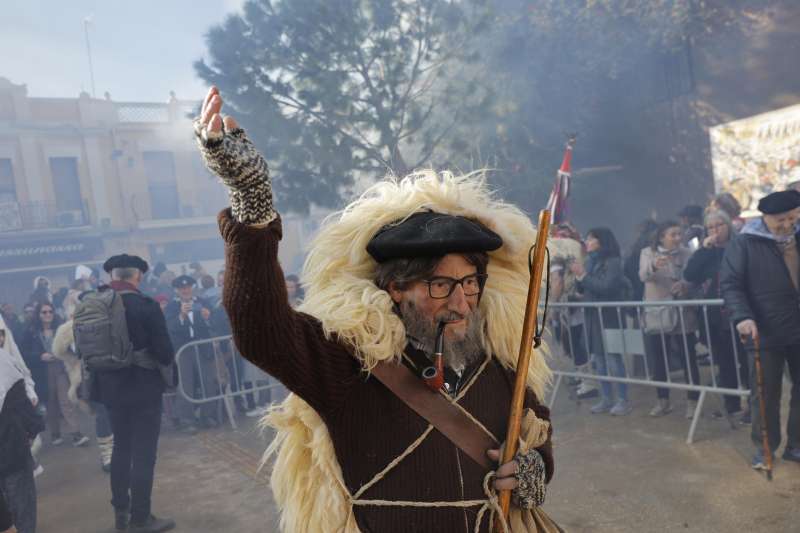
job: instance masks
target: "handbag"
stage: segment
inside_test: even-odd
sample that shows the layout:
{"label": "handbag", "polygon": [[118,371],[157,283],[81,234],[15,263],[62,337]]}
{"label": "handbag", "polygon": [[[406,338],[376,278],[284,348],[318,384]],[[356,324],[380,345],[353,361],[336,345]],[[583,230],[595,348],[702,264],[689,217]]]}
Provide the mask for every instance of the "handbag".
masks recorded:
{"label": "handbag", "polygon": [[649,334],[672,333],[678,328],[680,318],[678,310],[675,306],[652,306],[644,308],[644,333]]}

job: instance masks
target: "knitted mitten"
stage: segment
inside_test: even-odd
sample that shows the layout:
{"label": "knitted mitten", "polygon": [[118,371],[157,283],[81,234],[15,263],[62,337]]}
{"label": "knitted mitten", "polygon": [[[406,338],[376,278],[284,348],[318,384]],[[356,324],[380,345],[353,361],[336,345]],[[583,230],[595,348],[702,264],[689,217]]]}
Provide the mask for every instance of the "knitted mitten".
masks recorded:
{"label": "knitted mitten", "polygon": [[518,467],[516,474],[518,481],[518,487],[512,491],[512,500],[517,507],[524,509],[530,509],[544,505],[546,492],[545,475],[545,466],[544,461],[540,453],[536,449],[532,449],[525,453],[518,453],[515,457]]}
{"label": "knitted mitten", "polygon": [[240,222],[251,225],[268,223],[277,216],[273,208],[271,182],[266,162],[240,127],[227,132],[223,126],[221,132],[211,133],[201,125],[198,118],[194,122],[195,135],[204,161],[209,170],[219,177],[228,188],[233,217]]}

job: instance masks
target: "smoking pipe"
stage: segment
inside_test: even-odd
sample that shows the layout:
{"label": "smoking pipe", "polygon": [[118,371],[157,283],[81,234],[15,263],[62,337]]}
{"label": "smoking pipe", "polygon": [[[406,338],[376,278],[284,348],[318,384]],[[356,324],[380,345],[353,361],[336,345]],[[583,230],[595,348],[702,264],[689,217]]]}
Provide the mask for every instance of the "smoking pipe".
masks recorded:
{"label": "smoking pipe", "polygon": [[431,388],[434,392],[441,389],[444,383],[443,354],[444,333],[447,322],[441,321],[438,325],[435,343],[434,364],[423,369],[422,376],[427,386]]}

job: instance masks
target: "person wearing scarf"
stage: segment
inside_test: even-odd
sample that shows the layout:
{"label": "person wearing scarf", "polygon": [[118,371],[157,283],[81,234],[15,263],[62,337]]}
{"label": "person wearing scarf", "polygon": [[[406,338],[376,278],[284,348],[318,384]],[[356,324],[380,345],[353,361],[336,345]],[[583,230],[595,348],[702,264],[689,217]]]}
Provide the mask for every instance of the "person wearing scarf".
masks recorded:
{"label": "person wearing scarf", "polygon": [[761,424],[766,423],[769,446],[774,455],[781,442],[780,409],[784,368],[788,366],[791,388],[787,429],[787,443],[783,456],[785,460],[800,462],[800,292],[800,255],[797,238],[800,228],[797,224],[797,216],[800,211],[800,191],[789,190],[771,193],[760,200],[758,207],[763,216],[747,222],[740,233],[728,247],[723,258],[720,283],[723,297],[739,334],[746,342],[750,363],[750,374],[754,376],[756,340],[759,344],[763,377],[763,396],[767,421],[761,421],[759,403],[761,394],[751,393],[752,440],[757,450],[752,460],[753,469],[766,468],[762,448]]}
{"label": "person wearing scarf", "polygon": [[[36,411],[26,392],[25,371],[7,350],[0,348],[0,434],[0,492],[7,506],[12,522],[20,533],[34,533],[36,528],[36,491],[33,473],[33,460],[30,449],[31,442],[44,428],[43,419]],[[6,517],[6,524],[2,523],[3,517],[0,517],[0,530],[5,531],[9,525]]]}
{"label": "person wearing scarf", "polygon": [[[683,368],[686,382],[696,385],[700,384],[695,348],[697,323],[696,310],[689,308],[680,313],[679,308],[666,306],[646,306],[643,311],[646,349],[654,381],[666,381],[670,356],[677,358]],[[644,301],[664,301],[687,298],[690,284],[683,279],[683,272],[691,254],[689,249],[681,245],[682,233],[680,224],[676,221],[665,221],[658,226],[652,245],[642,250],[640,258],[640,278],[645,285]],[[656,388],[657,402],[649,414],[655,417],[662,416],[672,411],[669,388]],[[693,418],[699,395],[698,391],[687,391],[686,418]]]}
{"label": "person wearing scarf", "polygon": [[[576,277],[578,292],[584,301],[608,302],[624,300],[630,285],[624,275],[619,245],[612,231],[604,226],[589,230],[585,243],[588,253],[585,267],[578,262],[573,262],[571,268]],[[607,308],[600,310],[589,307],[585,312],[589,348],[598,375],[605,376],[623,377],[627,376],[622,354],[609,352],[603,338],[603,330],[621,328],[617,308]],[[602,396],[601,401],[590,408],[593,414],[609,413],[615,416],[624,416],[632,412],[628,401],[628,388],[626,383],[616,383],[617,395],[615,402],[612,383],[603,380],[601,384]]]}

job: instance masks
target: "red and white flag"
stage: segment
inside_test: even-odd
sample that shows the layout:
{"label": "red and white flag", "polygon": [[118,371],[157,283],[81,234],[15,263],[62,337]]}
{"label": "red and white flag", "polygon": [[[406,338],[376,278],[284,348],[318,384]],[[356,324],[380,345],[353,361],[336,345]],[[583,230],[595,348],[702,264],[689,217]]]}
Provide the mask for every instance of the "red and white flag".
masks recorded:
{"label": "red and white flag", "polygon": [[555,183],[547,204],[547,209],[551,211],[551,220],[553,224],[557,224],[567,221],[568,203],[568,198],[570,189],[571,167],[571,159],[576,137],[571,135],[566,144],[565,150],[561,166],[558,171]]}

